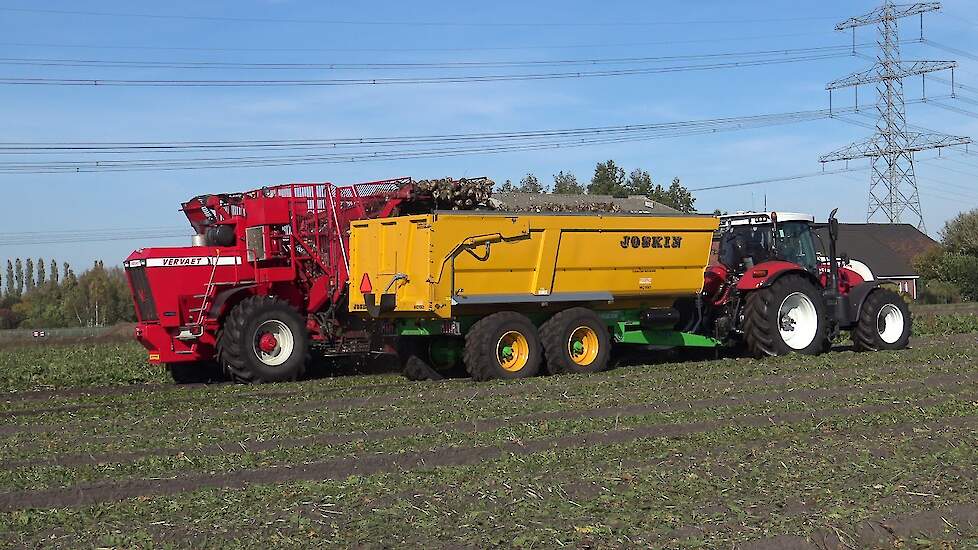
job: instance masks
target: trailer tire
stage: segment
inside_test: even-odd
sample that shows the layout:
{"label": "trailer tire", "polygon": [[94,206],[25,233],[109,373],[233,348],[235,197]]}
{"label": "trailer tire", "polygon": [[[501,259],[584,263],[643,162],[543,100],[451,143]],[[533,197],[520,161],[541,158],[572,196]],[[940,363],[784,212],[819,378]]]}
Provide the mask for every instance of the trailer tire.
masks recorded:
{"label": "trailer tire", "polygon": [[851,332],[854,351],[872,351],[905,349],[908,345],[912,330],[912,315],[906,301],[894,291],[879,287],[868,295],[862,305],[856,327]]}
{"label": "trailer tire", "polygon": [[596,313],[589,309],[581,307],[577,307],[558,312],[540,327],[540,336],[545,353],[548,372],[555,374],[571,373],[576,374],[586,374],[599,372],[605,370],[609,363],[611,344],[607,326]]}
{"label": "trailer tire", "polygon": [[304,374],[309,358],[309,339],[304,320],[289,303],[273,297],[261,296],[252,296],[241,301],[226,318],[218,337],[218,359],[233,380],[240,382],[251,383],[294,381]]}
{"label": "trailer tire", "polygon": [[484,381],[494,379],[515,379],[531,377],[539,373],[543,359],[543,353],[536,327],[526,316],[515,312],[499,312],[488,316],[476,322],[465,335],[464,362],[469,373],[475,381]]}
{"label": "trailer tire", "polygon": [[191,362],[169,363],[166,366],[173,381],[178,385],[189,384],[200,384],[220,382],[225,380],[221,369],[217,363],[208,361],[200,361],[198,362]]}
{"label": "trailer tire", "polygon": [[819,291],[811,282],[798,275],[785,275],[768,287],[749,292],[746,299],[744,327],[744,336],[749,352],[756,357],[775,356],[793,353],[816,355],[823,352],[828,338],[828,328],[826,308]]}

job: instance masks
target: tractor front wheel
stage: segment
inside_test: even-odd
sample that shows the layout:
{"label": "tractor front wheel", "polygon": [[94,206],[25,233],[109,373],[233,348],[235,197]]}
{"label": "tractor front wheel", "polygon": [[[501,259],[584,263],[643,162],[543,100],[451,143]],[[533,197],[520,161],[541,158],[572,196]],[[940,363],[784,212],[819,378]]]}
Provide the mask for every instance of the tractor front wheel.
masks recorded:
{"label": "tractor front wheel", "polygon": [[911,333],[912,322],[911,313],[907,304],[896,292],[888,289],[878,289],[871,292],[864,302],[862,306],[856,328],[851,332],[855,351],[871,351],[904,349],[908,346]]}
{"label": "tractor front wheel", "polygon": [[273,297],[254,296],[244,300],[233,309],[226,319],[218,338],[218,359],[235,381],[259,383],[266,382],[294,381],[304,373],[309,357],[308,333],[303,319],[289,303]]}
{"label": "tractor front wheel", "polygon": [[543,357],[541,344],[535,325],[525,316],[515,312],[500,312],[488,316],[475,323],[465,336],[464,359],[465,366],[474,380],[481,381],[496,379],[513,379],[531,377],[539,373]]}
{"label": "tractor front wheel", "polygon": [[750,352],[757,357],[782,355],[792,353],[815,355],[824,351],[828,335],[827,317],[825,305],[816,286],[801,276],[785,275],[768,287],[749,292],[746,301],[744,327],[745,341]]}

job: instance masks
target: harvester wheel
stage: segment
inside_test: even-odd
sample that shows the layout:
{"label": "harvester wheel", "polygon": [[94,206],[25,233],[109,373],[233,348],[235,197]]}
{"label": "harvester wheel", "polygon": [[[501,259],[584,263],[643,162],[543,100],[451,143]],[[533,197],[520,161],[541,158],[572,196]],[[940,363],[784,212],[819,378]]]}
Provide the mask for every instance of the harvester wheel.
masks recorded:
{"label": "harvester wheel", "polygon": [[539,373],[543,357],[542,349],[536,327],[526,316],[515,312],[500,312],[485,317],[474,324],[468,332],[465,339],[464,356],[465,366],[474,380],[481,381],[493,379],[513,379],[531,377]]}
{"label": "harvester wheel", "polygon": [[193,362],[170,363],[166,365],[171,377],[176,384],[190,384],[222,382],[225,378],[220,368],[216,363],[207,361]]}
{"label": "harvester wheel", "polygon": [[817,288],[805,278],[795,275],[786,275],[774,282],[771,286],[750,292],[746,300],[744,327],[745,340],[750,353],[757,357],[782,355],[792,353],[814,355],[824,352],[828,334],[827,318],[825,305]]}
{"label": "harvester wheel", "polygon": [[898,294],[891,290],[882,288],[873,291],[868,295],[863,304],[856,327],[851,333],[855,351],[871,351],[904,349],[908,346],[912,328],[912,319],[910,310],[905,300]]}
{"label": "harvester wheel", "polygon": [[242,301],[229,313],[218,336],[218,356],[221,363],[235,381],[252,383],[294,381],[304,373],[309,357],[308,333],[303,319],[289,303],[273,297],[253,296]]}
{"label": "harvester wheel", "polygon": [[545,352],[548,371],[552,374],[571,373],[582,374],[599,372],[606,369],[609,361],[611,344],[607,326],[592,310],[581,307],[564,310],[556,314],[540,327],[540,336]]}

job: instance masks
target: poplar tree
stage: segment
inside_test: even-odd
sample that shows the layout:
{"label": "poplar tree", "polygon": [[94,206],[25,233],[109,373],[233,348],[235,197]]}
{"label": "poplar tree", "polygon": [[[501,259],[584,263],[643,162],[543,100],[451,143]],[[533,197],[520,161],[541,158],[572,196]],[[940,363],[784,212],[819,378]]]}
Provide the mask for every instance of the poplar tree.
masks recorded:
{"label": "poplar tree", "polygon": [[18,257],[15,261],[15,298],[18,299],[23,296],[24,290],[24,272],[22,260]]}
{"label": "poplar tree", "polygon": [[25,292],[29,294],[29,293],[33,291],[35,287],[34,266],[33,260],[30,258],[26,258],[26,267],[24,276],[25,278]]}
{"label": "poplar tree", "polygon": [[37,287],[45,287],[47,280],[45,263],[43,259],[39,258],[37,261]]}

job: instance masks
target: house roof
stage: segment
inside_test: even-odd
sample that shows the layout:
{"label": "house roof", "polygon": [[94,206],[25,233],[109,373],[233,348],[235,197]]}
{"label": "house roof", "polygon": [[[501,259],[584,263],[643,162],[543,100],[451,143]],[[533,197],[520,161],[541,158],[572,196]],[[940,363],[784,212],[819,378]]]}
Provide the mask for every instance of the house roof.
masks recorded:
{"label": "house roof", "polygon": [[[910,224],[889,224],[867,223],[865,224],[840,224],[838,247],[838,253],[847,255],[868,265],[876,277],[907,277],[918,276],[912,265],[913,258],[939,244]],[[825,245],[829,245],[827,228],[822,227],[816,230]]]}
{"label": "house roof", "polygon": [[514,193],[493,193],[492,198],[501,203],[499,209],[517,212],[553,211],[558,212],[611,212],[634,213],[657,213],[661,214],[678,213],[678,211],[641,195],[636,195],[625,197],[615,197],[607,195],[542,194],[512,192]]}

